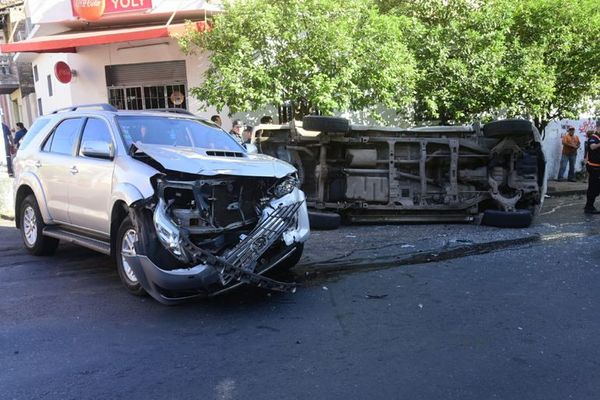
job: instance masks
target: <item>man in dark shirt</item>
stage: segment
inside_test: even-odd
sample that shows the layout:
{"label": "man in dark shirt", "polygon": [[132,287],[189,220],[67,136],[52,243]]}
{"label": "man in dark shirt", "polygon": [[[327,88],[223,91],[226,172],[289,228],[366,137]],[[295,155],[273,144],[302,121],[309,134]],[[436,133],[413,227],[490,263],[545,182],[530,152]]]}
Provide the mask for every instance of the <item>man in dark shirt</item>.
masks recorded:
{"label": "man in dark shirt", "polygon": [[234,120],[232,124],[232,128],[230,132],[229,132],[231,136],[233,136],[239,143],[243,143],[242,135],[242,131],[244,127],[243,121],[239,120]]}
{"label": "man in dark shirt", "polygon": [[587,142],[588,153],[587,156],[587,163],[586,167],[588,172],[588,179],[587,200],[584,208],[584,212],[590,214],[599,214],[600,212],[594,207],[594,203],[597,196],[600,195],[600,137],[597,133],[593,133],[589,138]]}

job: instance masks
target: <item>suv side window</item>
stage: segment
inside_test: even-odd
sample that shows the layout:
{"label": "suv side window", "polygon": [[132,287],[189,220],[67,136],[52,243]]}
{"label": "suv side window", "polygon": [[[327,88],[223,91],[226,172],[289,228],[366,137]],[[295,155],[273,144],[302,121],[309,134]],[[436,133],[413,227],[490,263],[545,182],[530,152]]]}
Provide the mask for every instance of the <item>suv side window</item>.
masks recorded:
{"label": "suv side window", "polygon": [[43,148],[44,151],[48,151],[59,154],[72,155],[74,146],[80,130],[82,122],[82,118],[73,118],[71,119],[67,119],[63,121],[55,128],[53,133],[47,140]]}
{"label": "suv side window", "polygon": [[18,150],[24,150],[39,132],[50,122],[50,118],[45,118],[41,117],[36,120],[30,128],[27,133],[22,140]]}
{"label": "suv side window", "polygon": [[88,118],[84,128],[79,147],[80,147],[78,156],[84,156],[81,152],[83,143],[90,141],[99,141],[103,142],[108,143],[114,146],[112,136],[106,123],[98,118]]}

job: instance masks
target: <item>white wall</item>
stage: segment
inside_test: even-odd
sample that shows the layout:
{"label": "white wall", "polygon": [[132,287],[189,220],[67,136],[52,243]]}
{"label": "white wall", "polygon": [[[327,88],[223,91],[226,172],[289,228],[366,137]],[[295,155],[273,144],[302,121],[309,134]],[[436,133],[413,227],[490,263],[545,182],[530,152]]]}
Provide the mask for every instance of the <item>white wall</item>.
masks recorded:
{"label": "white wall", "polygon": [[[209,65],[206,55],[202,54],[187,56],[181,52],[176,40],[172,39],[158,39],[149,41],[140,41],[128,43],[117,43],[109,45],[82,47],[75,54],[41,54],[35,58],[32,65],[37,65],[39,78],[35,85],[37,97],[42,98],[43,110],[46,114],[56,109],[77,104],[102,103],[108,102],[108,94],[105,73],[105,66],[123,64],[180,60],[186,60],[187,89],[201,85],[204,73]],[[59,61],[65,61],[77,75],[71,83],[65,84],[58,82],[54,76],[54,65]],[[195,114],[207,118],[217,113],[213,107],[205,111],[201,111],[199,101],[187,94],[188,109]],[[48,96],[47,75],[51,75],[53,87],[53,96]],[[224,127],[228,129],[231,124],[225,110],[221,113],[224,123]],[[154,44],[155,45],[140,47],[135,46]]]}
{"label": "white wall", "polygon": [[547,159],[547,167],[549,179],[555,179],[558,175],[562,150],[562,138],[566,132],[568,126],[575,126],[575,133],[580,139],[581,145],[578,150],[575,168],[576,172],[580,171],[584,168],[583,164],[584,146],[586,140],[585,131],[596,129],[596,121],[593,119],[581,119],[579,120],[569,120],[553,121],[549,123],[545,129],[545,136],[543,142],[543,146]]}

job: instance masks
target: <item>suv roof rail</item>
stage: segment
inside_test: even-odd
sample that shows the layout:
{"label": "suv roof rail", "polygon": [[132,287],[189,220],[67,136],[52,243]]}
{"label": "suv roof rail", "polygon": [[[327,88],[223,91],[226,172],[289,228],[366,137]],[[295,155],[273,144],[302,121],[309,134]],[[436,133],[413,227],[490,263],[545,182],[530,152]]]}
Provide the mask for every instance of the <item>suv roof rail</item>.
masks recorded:
{"label": "suv roof rail", "polygon": [[53,111],[52,114],[55,114],[59,112],[66,111],[75,111],[81,108],[100,108],[105,111],[117,112],[119,110],[118,109],[111,105],[106,103],[96,103],[92,104],[86,104],[68,107],[58,109]]}
{"label": "suv roof rail", "polygon": [[163,112],[181,114],[194,116],[194,114],[187,110],[182,108],[154,108],[150,109],[147,109],[143,111]]}

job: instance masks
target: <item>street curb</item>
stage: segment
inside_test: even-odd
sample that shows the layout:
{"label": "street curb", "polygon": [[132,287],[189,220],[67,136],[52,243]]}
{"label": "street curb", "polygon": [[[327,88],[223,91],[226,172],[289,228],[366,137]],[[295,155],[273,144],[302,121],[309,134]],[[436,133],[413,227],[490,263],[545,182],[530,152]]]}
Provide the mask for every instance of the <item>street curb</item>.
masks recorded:
{"label": "street curb", "polygon": [[364,271],[364,270],[383,269],[405,265],[410,265],[437,262],[470,256],[483,254],[512,247],[534,243],[542,240],[542,236],[538,234],[517,238],[471,244],[453,247],[449,249],[429,250],[407,253],[375,260],[369,259],[355,259],[344,262],[323,263],[313,262],[306,264],[299,264],[293,269],[296,274],[310,275],[329,274],[341,272]]}

